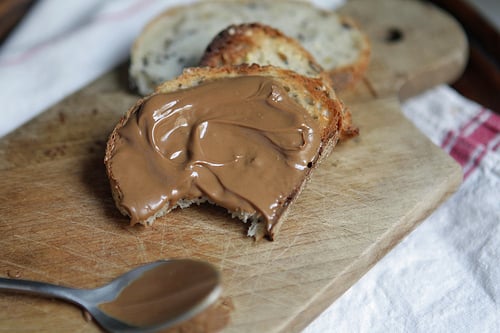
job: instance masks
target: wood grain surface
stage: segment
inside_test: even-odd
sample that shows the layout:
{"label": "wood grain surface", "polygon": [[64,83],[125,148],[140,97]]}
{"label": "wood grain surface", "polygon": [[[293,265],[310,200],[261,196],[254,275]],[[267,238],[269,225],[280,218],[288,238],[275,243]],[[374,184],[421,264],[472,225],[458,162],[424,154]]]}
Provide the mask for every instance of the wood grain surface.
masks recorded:
{"label": "wood grain surface", "polygon": [[[451,81],[459,75],[464,66],[467,47],[463,33],[455,21],[430,5],[415,1],[382,0],[377,2],[351,1],[341,10],[358,19],[372,38],[373,61],[365,81],[352,91],[342,93],[361,132],[359,137],[339,145],[318,170],[291,211],[276,240],[256,242],[245,236],[247,226],[231,218],[221,209],[204,205],[174,212],[159,220],[150,228],[128,226],[128,221],[114,206],[103,166],[104,146],[111,129],[137,97],[127,90],[126,65],[120,67],[49,109],[40,116],[0,141],[0,276],[37,280],[84,288],[95,287],[139,264],[164,258],[188,257],[208,260],[222,271],[224,296],[234,307],[226,332],[298,332],[352,285],[395,245],[412,230],[459,186],[462,176],[459,166],[415,128],[401,113],[398,95],[407,97],[439,83]],[[80,309],[57,301],[6,293],[0,295],[0,332],[99,332],[99,327],[87,320]]]}

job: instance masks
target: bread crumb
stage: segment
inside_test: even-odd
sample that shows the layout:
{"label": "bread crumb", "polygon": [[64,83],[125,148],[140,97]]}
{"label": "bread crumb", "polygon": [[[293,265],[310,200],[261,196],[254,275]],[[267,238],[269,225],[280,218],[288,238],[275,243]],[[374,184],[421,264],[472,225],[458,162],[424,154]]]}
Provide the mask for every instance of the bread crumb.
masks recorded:
{"label": "bread crumb", "polygon": [[20,271],[15,271],[13,272],[10,270],[7,271],[7,276],[10,278],[20,278],[22,274],[21,273]]}

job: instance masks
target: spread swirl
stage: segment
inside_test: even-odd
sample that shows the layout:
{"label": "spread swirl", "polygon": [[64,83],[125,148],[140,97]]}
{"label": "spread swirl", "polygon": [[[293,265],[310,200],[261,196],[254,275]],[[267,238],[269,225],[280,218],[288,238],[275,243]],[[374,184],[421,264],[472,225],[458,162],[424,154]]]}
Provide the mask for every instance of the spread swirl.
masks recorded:
{"label": "spread swirl", "polygon": [[316,121],[295,101],[290,97],[283,86],[270,77],[258,76],[242,76],[208,81],[197,86],[168,93],[157,93],[145,99],[123,127],[118,130],[119,139],[116,144],[112,158],[112,171],[122,196],[121,204],[130,216],[132,224],[145,221],[165,207],[173,207],[181,200],[196,200],[204,198],[233,212],[260,216],[270,231],[282,206],[301,183],[307,172],[308,165],[314,162],[320,148],[321,134]]}

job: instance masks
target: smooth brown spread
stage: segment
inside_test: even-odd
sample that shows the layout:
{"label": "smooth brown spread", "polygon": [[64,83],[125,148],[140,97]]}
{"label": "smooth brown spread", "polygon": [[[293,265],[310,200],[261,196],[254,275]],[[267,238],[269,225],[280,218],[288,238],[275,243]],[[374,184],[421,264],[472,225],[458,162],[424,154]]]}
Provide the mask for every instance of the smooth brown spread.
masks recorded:
{"label": "smooth brown spread", "polygon": [[129,213],[132,224],[145,221],[166,205],[172,207],[181,199],[195,200],[206,196],[210,201],[231,211],[258,214],[267,224],[267,231],[271,230],[283,204],[302,182],[309,163],[314,162],[320,146],[321,136],[317,123],[301,106],[290,97],[282,86],[270,77],[256,76],[242,76],[208,81],[198,86],[165,94],[156,94],[146,100],[118,132],[120,138],[116,144],[112,162],[112,173],[123,195],[121,204]]}
{"label": "smooth brown spread", "polygon": [[220,279],[218,273],[208,264],[190,260],[177,260],[162,264],[146,272],[123,289],[115,300],[97,305],[101,311],[130,325],[139,327],[156,326],[175,320],[206,300],[213,291],[219,287]]}

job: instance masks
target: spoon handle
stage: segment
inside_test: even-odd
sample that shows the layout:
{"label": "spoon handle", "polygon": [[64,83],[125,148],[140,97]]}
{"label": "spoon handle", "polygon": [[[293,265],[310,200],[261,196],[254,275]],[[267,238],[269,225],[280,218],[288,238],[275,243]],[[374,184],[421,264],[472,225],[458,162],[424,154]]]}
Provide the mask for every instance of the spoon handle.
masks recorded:
{"label": "spoon handle", "polygon": [[82,296],[83,290],[65,287],[42,282],[27,280],[3,278],[0,278],[0,291],[11,291],[47,297],[53,297],[65,300],[82,305]]}

